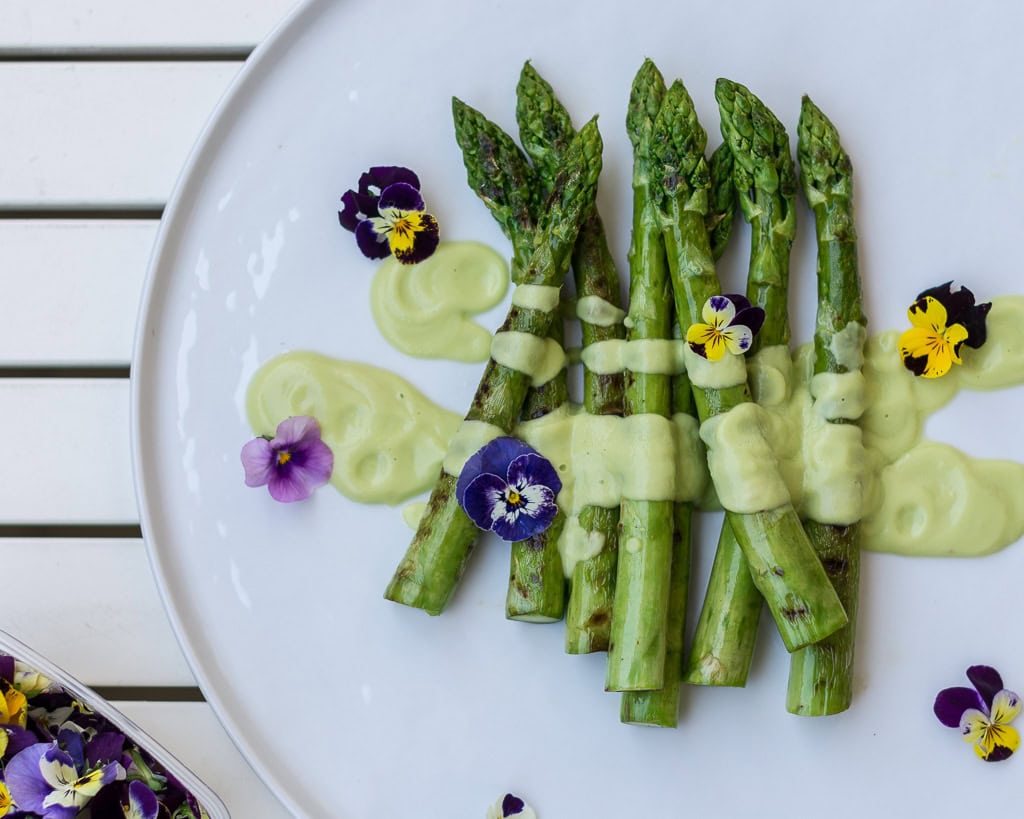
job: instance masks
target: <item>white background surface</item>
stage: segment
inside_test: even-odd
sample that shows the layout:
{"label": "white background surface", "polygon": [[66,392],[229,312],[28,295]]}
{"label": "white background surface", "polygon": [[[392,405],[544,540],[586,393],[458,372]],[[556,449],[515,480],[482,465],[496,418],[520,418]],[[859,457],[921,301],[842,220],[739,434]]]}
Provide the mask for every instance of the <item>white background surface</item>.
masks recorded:
{"label": "white background surface", "polygon": [[[1024,19],[1002,4],[861,4],[856,11],[805,3],[667,6],[643,1],[599,13],[585,4],[497,3],[487,8],[454,1],[404,9],[400,26],[373,6],[319,2],[255,66],[214,130],[178,199],[157,270],[139,363],[140,438],[150,533],[165,590],[208,695],[266,777],[300,810],[313,816],[476,816],[506,788],[525,794],[547,818],[576,816],[789,815],[795,803],[823,804],[834,817],[1014,809],[1019,761],[988,767],[930,714],[933,696],[976,661],[997,664],[1011,687],[1024,677],[1021,635],[1013,625],[1024,555],[1019,546],[981,561],[913,560],[872,554],[865,557],[855,706],[828,721],[794,719],[783,708],[787,657],[766,625],[747,690],[686,690],[679,731],[647,731],[617,725],[618,698],[603,693],[601,659],[563,656],[560,630],[507,623],[501,618],[508,557],[491,543],[481,548],[450,611],[437,620],[381,602],[380,594],[409,537],[395,512],[352,504],[327,491],[299,510],[274,507],[240,486],[236,452],[248,435],[240,400],[253,367],[284,349],[311,348],[395,368],[444,405],[463,409],[478,376],[475,368],[407,360],[380,342],[364,308],[372,268],[335,224],[336,197],[370,164],[399,163],[414,167],[447,236],[507,245],[463,183],[460,159],[450,137],[447,102],[453,92],[511,128],[515,80],[525,57],[551,80],[579,122],[599,111],[607,157],[599,200],[619,260],[627,247],[630,154],[621,126],[630,82],[644,55],[653,57],[670,79],[682,74],[717,145],[712,87],[719,74],[748,83],[792,129],[805,91],[837,122],[856,165],[862,269],[873,328],[902,327],[907,303],[924,287],[958,277],[982,297],[1020,290],[1016,275],[1024,141],[1016,35]],[[934,421],[931,432],[976,454],[1024,458],[1015,428],[1021,390],[963,398]],[[807,339],[814,315],[813,242],[806,217],[793,257],[796,338]],[[268,666],[321,706],[304,718],[282,704],[282,680]],[[746,234],[741,227],[722,268],[727,287],[740,283]],[[697,577],[708,571],[713,522],[699,529]]]}

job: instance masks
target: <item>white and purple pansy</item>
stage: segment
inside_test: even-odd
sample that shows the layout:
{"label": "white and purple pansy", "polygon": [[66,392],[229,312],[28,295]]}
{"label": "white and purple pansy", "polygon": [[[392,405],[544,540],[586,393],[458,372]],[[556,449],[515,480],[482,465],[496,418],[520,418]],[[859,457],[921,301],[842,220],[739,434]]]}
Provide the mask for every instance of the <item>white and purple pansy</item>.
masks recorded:
{"label": "white and purple pansy", "polygon": [[374,166],[361,176],[357,190],[349,190],[341,198],[343,210],[339,212],[339,223],[346,229],[354,232],[360,251],[370,259],[380,259],[393,254],[400,263],[415,264],[429,257],[439,245],[439,227],[436,218],[425,211],[425,204],[419,190],[419,179],[411,170],[397,166]]}
{"label": "white and purple pansy", "polygon": [[764,309],[752,305],[745,296],[737,294],[715,295],[707,300],[702,309],[703,323],[695,323],[688,328],[685,339],[695,353],[711,361],[721,360],[727,352],[741,356],[750,349],[754,337],[761,328],[764,321]]}
{"label": "white and purple pansy", "polygon": [[517,819],[537,819],[536,812],[520,798],[510,793],[506,793],[497,803],[489,808],[486,815],[486,819],[508,819],[513,816]]}
{"label": "white and purple pansy", "polygon": [[279,502],[293,502],[307,499],[315,489],[328,482],[333,470],[333,452],[321,438],[321,429],[316,419],[308,416],[293,416],[281,422],[278,426],[274,437],[264,436],[246,442],[241,451],[241,458],[247,486],[256,487],[267,485],[271,496]]}
{"label": "white and purple pansy", "polygon": [[966,675],[974,687],[954,687],[941,690],[934,701],[934,713],[943,725],[959,729],[964,740],[972,745],[979,758],[991,762],[1005,760],[1017,750],[1020,744],[1020,734],[1010,724],[1021,712],[1021,701],[1018,695],[1004,688],[1000,674],[991,666],[977,665],[967,669]]}
{"label": "white and purple pansy", "polygon": [[154,791],[141,781],[137,780],[130,782],[126,790],[125,799],[121,805],[124,819],[157,819],[160,807],[158,799]]}
{"label": "white and purple pansy", "polygon": [[501,436],[488,443],[468,459],[461,472],[456,487],[456,495],[459,505],[480,529],[494,532],[503,540],[512,542],[524,540],[543,532],[551,525],[557,513],[556,498],[563,485],[553,465],[538,452],[519,439]]}
{"label": "white and purple pansy", "polygon": [[77,760],[66,750],[60,747],[57,741],[33,744],[16,754],[7,764],[5,772],[11,798],[20,810],[38,814],[45,819],[74,819],[82,808],[106,785],[116,780],[125,779],[126,772],[119,762],[114,761],[88,768],[83,758]]}

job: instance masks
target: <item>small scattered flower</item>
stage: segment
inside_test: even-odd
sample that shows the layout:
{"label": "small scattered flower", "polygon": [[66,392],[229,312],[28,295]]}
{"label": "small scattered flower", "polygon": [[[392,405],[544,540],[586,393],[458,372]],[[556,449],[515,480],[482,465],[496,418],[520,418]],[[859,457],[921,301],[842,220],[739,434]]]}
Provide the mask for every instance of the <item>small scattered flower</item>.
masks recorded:
{"label": "small scattered flower", "polygon": [[762,326],[764,319],[764,309],[752,306],[747,298],[738,294],[712,296],[702,307],[703,323],[696,323],[690,326],[685,337],[691,349],[699,355],[711,361],[721,360],[727,352],[737,355],[742,355],[749,350],[753,339]]}
{"label": "small scattered flower", "polygon": [[517,438],[500,437],[488,443],[467,460],[456,486],[456,497],[461,507],[480,529],[495,532],[503,541],[520,541],[541,533],[549,527],[557,514],[556,497],[563,486],[551,462]]}
{"label": "small scattered flower", "polygon": [[497,803],[489,808],[486,815],[486,819],[508,819],[508,817],[517,817],[517,819],[536,819],[536,812],[520,798],[508,792]]}
{"label": "small scattered flower", "polygon": [[314,490],[329,481],[333,468],[333,453],[321,439],[321,430],[317,420],[308,416],[293,416],[279,423],[274,438],[267,436],[255,438],[244,445],[241,452],[241,461],[244,468],[246,485],[252,487],[267,485],[272,498],[281,502],[293,502],[307,499]]}
{"label": "small scattered flower", "polygon": [[992,667],[979,665],[968,668],[966,674],[974,688],[960,687],[948,688],[939,692],[934,703],[934,713],[943,725],[959,729],[964,740],[973,745],[976,754],[985,761],[993,762],[1007,759],[1020,745],[1020,734],[1010,724],[1021,711],[1021,701],[1017,694],[1005,689],[1000,674]]}
{"label": "small scattered flower", "polygon": [[419,190],[419,179],[410,169],[394,166],[376,166],[361,175],[357,190],[349,190],[342,196],[343,210],[338,213],[341,226],[355,233],[358,246],[364,255],[372,259],[384,258],[392,254],[403,264],[414,264],[424,260],[434,252],[439,242],[439,227],[435,217],[425,211],[425,204]]}
{"label": "small scattered flower", "polygon": [[975,304],[974,294],[967,287],[955,287],[951,281],[922,292],[908,309],[908,318],[913,326],[900,336],[898,346],[903,363],[914,375],[929,378],[938,378],[948,373],[954,363],[961,364],[960,350],[963,344],[976,349],[983,345],[987,336],[985,322],[992,303]]}

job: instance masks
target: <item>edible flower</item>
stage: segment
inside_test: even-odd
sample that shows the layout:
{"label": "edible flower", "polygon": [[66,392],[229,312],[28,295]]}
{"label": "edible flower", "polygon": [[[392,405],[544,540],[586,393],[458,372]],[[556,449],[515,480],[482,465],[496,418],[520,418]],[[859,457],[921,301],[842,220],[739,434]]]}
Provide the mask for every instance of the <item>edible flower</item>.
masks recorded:
{"label": "edible flower", "polygon": [[939,692],[934,703],[934,711],[940,722],[948,727],[959,728],[964,741],[972,744],[977,755],[985,761],[993,762],[1007,759],[1020,745],[1020,734],[1010,724],[1021,711],[1021,702],[1018,695],[1004,688],[1002,679],[996,669],[978,664],[967,669],[966,674],[974,688],[960,687],[948,688]]}
{"label": "edible flower", "polygon": [[122,803],[122,809],[125,819],[157,819],[159,810],[159,802],[155,792],[142,782],[136,780],[129,783],[127,790],[127,804]]}
{"label": "edible flower", "polygon": [[339,223],[346,229],[355,233],[358,246],[364,255],[372,259],[381,259],[393,254],[402,264],[415,264],[429,257],[439,244],[439,228],[435,217],[425,211],[425,204],[419,190],[419,179],[411,170],[397,166],[374,166],[361,175],[357,190],[349,190],[341,198],[343,210],[339,212]]}
{"label": "edible flower", "polygon": [[12,798],[20,810],[38,813],[46,819],[73,819],[84,806],[106,785],[113,781],[125,778],[125,771],[118,762],[111,762],[86,770],[84,757],[77,760],[54,741],[33,744],[16,754],[6,766],[5,774]]}
{"label": "edible flower", "polygon": [[333,452],[321,439],[321,429],[316,419],[308,416],[293,416],[279,423],[274,438],[267,436],[255,438],[244,445],[241,452],[241,460],[245,473],[246,485],[252,487],[267,485],[271,496],[279,502],[293,502],[307,499],[314,490],[327,482],[333,469]]}
{"label": "edible flower", "polygon": [[536,819],[536,813],[520,798],[508,792],[499,802],[489,808],[486,815],[486,819],[506,819],[510,817],[518,817],[518,819]]}
{"label": "edible flower", "polygon": [[908,317],[913,327],[900,336],[898,346],[903,363],[914,375],[937,379],[949,372],[953,364],[961,364],[960,349],[963,344],[973,348],[982,347],[987,337],[985,321],[992,303],[975,304],[974,294],[967,288],[949,282],[922,292],[908,309]]}
{"label": "edible flower", "polygon": [[703,322],[690,325],[685,338],[693,352],[711,361],[721,360],[727,352],[740,356],[750,349],[753,338],[760,329],[764,320],[764,309],[752,306],[747,298],[739,294],[715,295],[706,301],[702,309]]}
{"label": "edible flower", "polygon": [[543,532],[551,525],[558,511],[555,498],[563,486],[553,464],[521,440],[510,437],[499,437],[488,443],[468,459],[461,472],[456,487],[456,500],[477,527],[486,531],[493,531],[503,540],[512,542],[524,540]]}

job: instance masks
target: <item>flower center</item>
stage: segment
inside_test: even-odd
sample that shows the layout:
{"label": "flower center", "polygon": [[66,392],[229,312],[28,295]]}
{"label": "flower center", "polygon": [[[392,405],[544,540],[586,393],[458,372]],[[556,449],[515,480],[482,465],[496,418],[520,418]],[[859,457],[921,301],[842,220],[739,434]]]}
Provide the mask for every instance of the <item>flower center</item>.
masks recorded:
{"label": "flower center", "polygon": [[289,451],[285,450],[278,453],[277,458],[277,464],[280,466],[286,465],[292,458],[292,455]]}
{"label": "flower center", "polygon": [[507,493],[507,501],[510,505],[517,506],[522,502],[522,498],[520,494],[514,488],[510,488]]}

